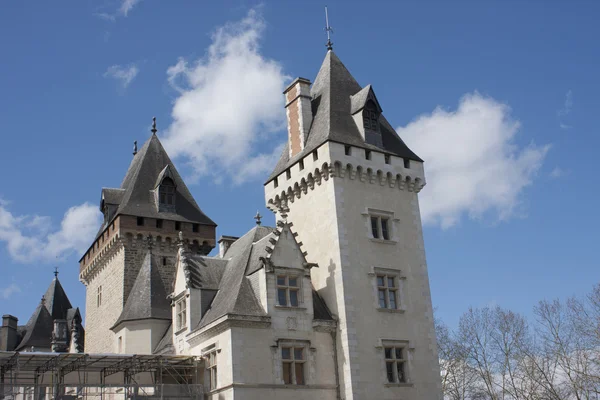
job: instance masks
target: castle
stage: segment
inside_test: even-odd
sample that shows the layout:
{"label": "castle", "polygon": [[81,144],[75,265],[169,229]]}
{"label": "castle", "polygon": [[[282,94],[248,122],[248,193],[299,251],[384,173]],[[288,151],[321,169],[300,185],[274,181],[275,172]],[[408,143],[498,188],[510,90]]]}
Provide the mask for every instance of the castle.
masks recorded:
{"label": "castle", "polygon": [[[205,363],[202,379],[209,399],[257,399],[272,398],[309,399],[441,399],[441,388],[434,325],[418,198],[425,183],[423,161],[405,145],[384,116],[373,87],[359,85],[330,47],[313,84],[305,78],[296,79],[284,91],[289,138],[279,161],[264,185],[266,206],[276,214],[276,227],[263,226],[260,221],[242,237],[221,236],[217,243],[215,233],[216,223],[203,213],[162,146],[154,124],[151,138],[135,154],[120,188],[103,188],[100,206],[105,219],[95,239],[80,261],[80,279],[86,286],[86,351],[92,353],[155,354],[185,354],[201,356]],[[213,257],[207,255],[218,244],[220,253]]]}

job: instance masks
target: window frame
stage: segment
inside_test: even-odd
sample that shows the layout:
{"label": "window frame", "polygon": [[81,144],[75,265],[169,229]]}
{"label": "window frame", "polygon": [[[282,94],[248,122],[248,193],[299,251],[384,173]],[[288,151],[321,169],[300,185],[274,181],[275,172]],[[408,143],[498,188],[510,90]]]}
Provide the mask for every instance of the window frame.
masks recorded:
{"label": "window frame", "polygon": [[[276,359],[280,369],[280,373],[279,377],[280,381],[283,385],[294,386],[305,386],[309,385],[313,378],[313,371],[311,365],[314,361],[312,353],[316,350],[310,346],[310,341],[305,340],[283,339],[277,341],[277,345],[273,346],[277,354]],[[289,348],[289,357],[284,358],[284,350]],[[298,378],[298,368],[300,368],[302,379],[300,384]],[[300,350],[301,358],[297,357]],[[285,365],[290,365],[286,369]]]}
{"label": "window frame", "polygon": [[187,298],[185,295],[183,298],[179,299],[175,302],[175,311],[176,333],[187,328]]}
{"label": "window frame", "polygon": [[[414,347],[409,340],[391,339],[379,339],[376,347],[381,353],[381,382],[387,387],[413,387],[412,374],[412,362]],[[402,366],[402,370],[403,380],[400,379],[398,373],[398,366],[399,362]],[[392,364],[392,381],[390,378],[388,368],[388,364]],[[400,350],[400,357],[398,357],[397,350]]]}
{"label": "window frame", "polygon": [[99,285],[97,288],[97,307],[100,307],[102,304],[102,285]]}
{"label": "window frame", "polygon": [[[171,207],[175,206],[176,191],[176,187],[175,183],[173,179],[167,176],[161,181],[158,192],[158,196],[159,204],[165,206]],[[168,180],[169,182],[165,182]]]}
{"label": "window frame", "polygon": [[[293,308],[300,308],[303,302],[302,295],[302,275],[297,273],[284,272],[278,271],[280,272],[275,272],[275,291],[276,307]],[[286,304],[280,304],[280,290],[285,291]],[[296,305],[292,305],[291,297],[290,292],[296,292]],[[290,278],[296,279],[297,285],[294,286],[290,285]],[[279,278],[284,278],[284,282],[285,283],[281,284]]]}
{"label": "window frame", "polygon": [[206,369],[209,375],[207,380],[208,386],[208,392],[218,389],[218,360],[217,356],[219,352],[217,349],[214,349],[205,354],[206,362]]}
{"label": "window frame", "polygon": [[[378,312],[403,313],[406,311],[405,291],[405,285],[406,277],[402,270],[393,268],[377,267],[371,267],[368,276],[372,279],[373,293],[373,305]],[[389,295],[390,291],[395,293],[394,294],[396,308],[392,308],[390,305],[390,299]],[[381,300],[381,293],[383,289],[384,295],[385,307],[382,307]],[[390,288],[388,279],[393,279],[394,286],[396,287]],[[379,280],[382,277],[384,286],[381,286]]]}

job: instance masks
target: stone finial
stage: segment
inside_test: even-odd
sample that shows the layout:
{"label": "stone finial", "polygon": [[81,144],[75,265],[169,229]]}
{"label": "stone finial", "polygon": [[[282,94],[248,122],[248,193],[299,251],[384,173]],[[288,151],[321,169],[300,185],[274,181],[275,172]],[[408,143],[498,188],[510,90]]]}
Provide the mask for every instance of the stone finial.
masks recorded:
{"label": "stone finial", "polygon": [[45,305],[45,296],[42,296],[41,300],[41,304],[44,305]]}
{"label": "stone finial", "polygon": [[179,241],[180,241],[182,244],[184,239],[183,232],[181,231],[179,231],[178,236]]}
{"label": "stone finial", "polygon": [[133,155],[135,156],[137,154],[138,150],[137,141],[134,141]]}
{"label": "stone finial", "polygon": [[260,226],[261,224],[262,214],[261,216],[258,210],[257,211],[257,212],[254,218],[256,220],[256,224]]}
{"label": "stone finial", "polygon": [[58,268],[59,267],[55,267],[54,270],[54,274],[55,278],[57,278],[59,273]]}
{"label": "stone finial", "polygon": [[152,247],[153,249],[154,243],[153,236],[149,234],[146,238],[146,244],[148,248],[149,251],[152,252]]}
{"label": "stone finial", "polygon": [[154,134],[156,134],[157,130],[156,123],[156,117],[153,117],[152,122],[153,120],[151,132]]}

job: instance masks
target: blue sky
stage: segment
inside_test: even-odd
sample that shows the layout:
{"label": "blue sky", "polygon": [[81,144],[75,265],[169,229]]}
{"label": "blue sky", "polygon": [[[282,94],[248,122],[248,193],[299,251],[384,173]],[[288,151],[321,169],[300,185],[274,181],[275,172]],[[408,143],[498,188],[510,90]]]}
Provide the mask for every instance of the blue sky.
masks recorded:
{"label": "blue sky", "polygon": [[[218,234],[240,235],[252,226],[257,208],[272,225],[274,217],[265,209],[262,184],[285,137],[282,88],[297,75],[314,79],[325,54],[324,14],[322,2],[255,1],[72,1],[59,3],[6,1],[0,4],[0,166],[3,184],[0,190],[0,312],[17,315],[24,324],[50,282],[55,264],[72,302],[84,308],[86,290],[78,280],[78,257],[96,231],[101,187],[118,187],[130,163],[133,140],[143,143],[148,137],[151,118],[156,115],[161,137],[202,209],[219,224]],[[600,141],[596,126],[600,28],[596,22],[600,4],[590,1],[560,2],[443,1],[433,2],[328,2],[335,51],[361,85],[372,84],[388,120],[425,161],[428,183],[420,195],[433,301],[441,318],[453,326],[468,307],[495,304],[528,314],[535,303],[543,299],[584,294],[597,282],[599,269],[595,249],[600,221],[596,198],[599,194],[596,154]]]}

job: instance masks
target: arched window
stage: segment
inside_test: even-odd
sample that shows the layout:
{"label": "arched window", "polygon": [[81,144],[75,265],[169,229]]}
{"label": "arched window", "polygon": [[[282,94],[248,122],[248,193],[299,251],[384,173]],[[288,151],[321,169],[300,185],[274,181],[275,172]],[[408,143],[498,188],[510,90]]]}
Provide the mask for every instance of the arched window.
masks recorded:
{"label": "arched window", "polygon": [[159,189],[159,200],[160,204],[165,205],[175,205],[175,185],[172,179],[167,176],[161,183]]}
{"label": "arched window", "polygon": [[371,130],[378,131],[378,111],[373,101],[368,101],[363,110],[363,118],[364,128],[367,130]]}

